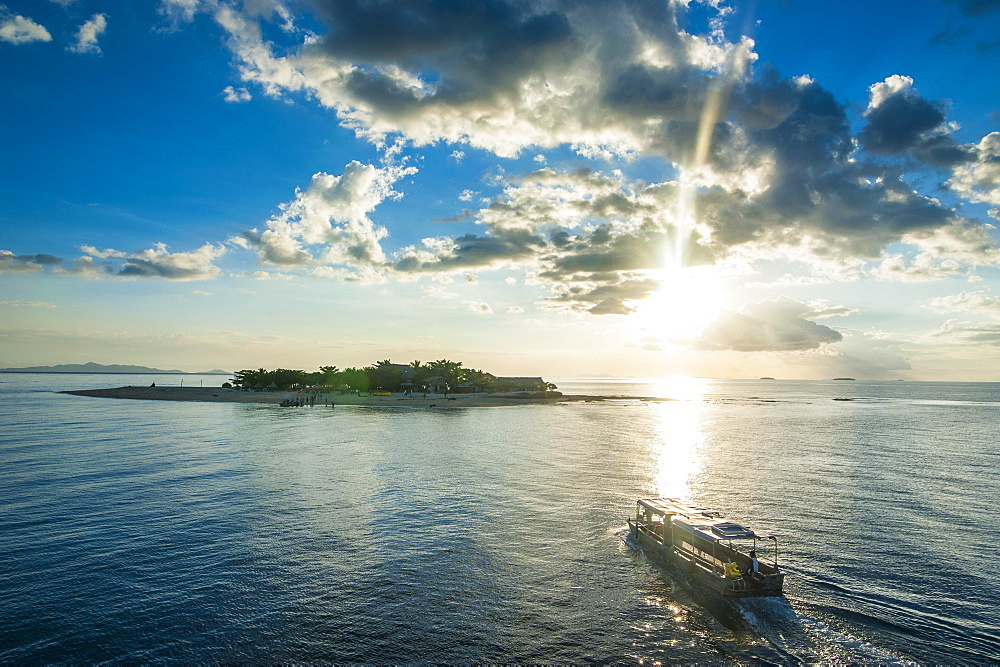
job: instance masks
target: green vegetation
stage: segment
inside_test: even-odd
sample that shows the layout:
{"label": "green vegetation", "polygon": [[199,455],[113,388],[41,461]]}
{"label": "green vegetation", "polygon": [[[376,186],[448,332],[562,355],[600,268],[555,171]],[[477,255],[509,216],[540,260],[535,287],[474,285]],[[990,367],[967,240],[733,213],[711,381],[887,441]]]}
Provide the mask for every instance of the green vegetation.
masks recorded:
{"label": "green vegetation", "polygon": [[[444,359],[426,363],[415,361],[405,364],[395,364],[387,359],[362,368],[348,368],[342,370],[335,366],[321,366],[317,372],[285,369],[268,370],[264,369],[236,371],[231,383],[235,388],[253,390],[285,390],[309,387],[320,387],[333,390],[365,392],[375,390],[398,392],[408,389],[417,392],[509,390],[524,387],[503,386],[510,383],[498,382],[497,376],[475,369],[465,368],[461,362]],[[533,389],[540,390],[555,389],[555,384],[540,382]]]}

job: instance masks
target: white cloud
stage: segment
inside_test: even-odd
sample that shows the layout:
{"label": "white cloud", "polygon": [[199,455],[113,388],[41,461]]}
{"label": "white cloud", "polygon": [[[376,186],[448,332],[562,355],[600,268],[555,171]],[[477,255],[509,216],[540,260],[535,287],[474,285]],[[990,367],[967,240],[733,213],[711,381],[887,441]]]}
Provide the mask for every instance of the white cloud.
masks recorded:
{"label": "white cloud", "polygon": [[[212,263],[226,252],[224,246],[207,243],[194,251],[170,253],[164,243],[158,243],[152,248],[132,253],[126,253],[112,249],[98,250],[91,246],[82,246],[83,251],[88,254],[77,259],[69,268],[58,270],[62,273],[92,278],[109,277],[147,278],[154,277],[180,281],[212,279],[218,277],[222,271]],[[95,258],[103,261],[98,263]]]}
{"label": "white cloud", "polygon": [[932,337],[941,338],[955,338],[963,345],[984,345],[990,347],[1000,347],[1000,323],[984,323],[976,324],[954,320],[949,320],[937,330],[931,334]]}
{"label": "white cloud", "polygon": [[1000,207],[1000,132],[993,132],[984,137],[975,148],[975,160],[969,163],[957,166],[948,184],[954,191],[974,202],[981,202]]}
{"label": "white cloud", "polygon": [[885,103],[885,101],[894,95],[902,93],[912,88],[914,81],[910,76],[892,75],[881,81],[869,87],[870,95],[867,111],[873,111]]}
{"label": "white cloud", "polygon": [[10,13],[6,6],[0,4],[0,40],[12,44],[23,44],[33,42],[48,42],[52,40],[51,34],[43,26],[24,16]]}
{"label": "white cloud", "polygon": [[75,43],[66,48],[67,50],[75,53],[101,55],[101,49],[98,43],[99,37],[103,34],[107,27],[107,15],[99,13],[93,15],[90,19],[80,26],[77,32]]}
{"label": "white cloud", "polygon": [[235,103],[241,103],[250,101],[253,97],[245,87],[234,88],[233,86],[228,86],[222,90],[226,102]]}
{"label": "white cloud", "polygon": [[149,249],[128,255],[123,266],[116,274],[120,276],[139,277],[160,277],[175,280],[199,280],[217,277],[222,272],[211,263],[223,255],[226,250],[221,246],[206,244],[191,252],[170,253],[164,244],[160,243]]}
{"label": "white cloud", "polygon": [[483,301],[474,301],[470,300],[464,302],[468,310],[475,313],[484,314],[492,314],[493,310],[487,302]]}
{"label": "white cloud", "polygon": [[161,0],[159,11],[175,23],[188,22],[193,20],[195,14],[203,4],[200,0]]}
{"label": "white cloud", "polygon": [[101,250],[93,246],[85,245],[79,248],[88,255],[95,258],[119,258],[127,256],[127,253],[112,249]]}
{"label": "white cloud", "polygon": [[927,307],[939,313],[960,312],[977,312],[986,314],[996,317],[1000,317],[1000,298],[983,291],[963,292],[958,294],[935,298],[931,300]]}
{"label": "white cloud", "polygon": [[346,166],[342,175],[337,176],[322,172],[315,174],[307,189],[297,191],[295,199],[279,206],[281,212],[267,221],[267,229],[262,233],[251,230],[232,240],[236,244],[256,249],[264,262],[283,266],[341,266],[353,269],[353,277],[377,280],[377,272],[386,259],[381,243],[388,231],[369,220],[368,216],[384,199],[401,197],[392,187],[401,178],[416,173],[416,168],[399,165],[387,165],[381,168],[354,161]]}

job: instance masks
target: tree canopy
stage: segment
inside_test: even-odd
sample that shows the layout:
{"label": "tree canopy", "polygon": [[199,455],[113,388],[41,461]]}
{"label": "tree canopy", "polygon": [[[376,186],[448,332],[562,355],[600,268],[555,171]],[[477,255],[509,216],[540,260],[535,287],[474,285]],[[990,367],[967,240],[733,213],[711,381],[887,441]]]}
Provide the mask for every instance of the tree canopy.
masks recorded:
{"label": "tree canopy", "polygon": [[[399,391],[410,388],[416,391],[432,386],[445,387],[453,391],[461,387],[477,391],[483,391],[496,385],[497,377],[487,372],[464,367],[463,362],[441,359],[425,363],[417,360],[404,364],[397,364],[386,358],[367,367],[341,369],[334,365],[320,366],[317,372],[307,372],[302,370],[276,369],[240,370],[235,373],[231,383],[236,387],[247,390],[287,390],[311,387],[322,387],[326,389],[366,391],[372,390]],[[555,389],[551,383],[542,383],[537,389]]]}

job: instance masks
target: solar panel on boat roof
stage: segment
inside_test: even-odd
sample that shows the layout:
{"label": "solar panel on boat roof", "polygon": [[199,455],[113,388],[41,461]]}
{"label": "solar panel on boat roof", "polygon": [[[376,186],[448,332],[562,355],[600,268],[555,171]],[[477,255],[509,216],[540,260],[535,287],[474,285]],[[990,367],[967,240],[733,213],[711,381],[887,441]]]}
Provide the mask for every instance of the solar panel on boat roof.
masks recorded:
{"label": "solar panel on boat roof", "polygon": [[733,522],[724,522],[712,525],[712,531],[717,535],[725,539],[746,538],[756,537],[755,533],[751,530]]}

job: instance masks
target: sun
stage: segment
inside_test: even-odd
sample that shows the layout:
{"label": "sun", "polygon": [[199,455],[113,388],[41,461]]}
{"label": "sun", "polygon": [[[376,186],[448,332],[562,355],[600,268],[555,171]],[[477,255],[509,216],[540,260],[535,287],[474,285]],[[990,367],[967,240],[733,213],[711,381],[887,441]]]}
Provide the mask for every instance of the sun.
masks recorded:
{"label": "sun", "polygon": [[724,296],[721,281],[713,266],[663,269],[647,271],[648,277],[661,281],[661,288],[636,304],[635,320],[644,336],[657,338],[664,343],[680,344],[701,334],[709,324],[715,320],[724,308]]}

